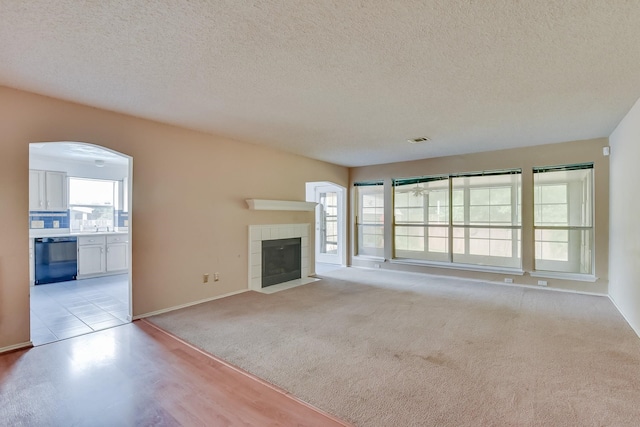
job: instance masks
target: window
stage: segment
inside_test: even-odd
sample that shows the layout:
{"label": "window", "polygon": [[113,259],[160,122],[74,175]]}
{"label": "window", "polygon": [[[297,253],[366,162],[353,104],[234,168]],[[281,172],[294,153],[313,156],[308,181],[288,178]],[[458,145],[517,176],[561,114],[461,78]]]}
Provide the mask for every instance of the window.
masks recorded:
{"label": "window", "polygon": [[357,202],[356,226],[357,240],[357,255],[364,255],[384,257],[384,189],[382,181],[372,183],[355,183]]}
{"label": "window", "polygon": [[453,220],[453,262],[460,263],[515,268],[521,268],[521,231],[520,210],[521,172],[517,170],[485,173],[486,174],[456,176],[452,178],[452,190],[459,200],[456,214]]}
{"label": "window", "polygon": [[482,173],[427,177],[394,180],[394,206],[395,224],[394,228],[395,258],[402,258],[515,268],[521,268],[521,257],[520,238],[521,234],[520,207],[521,170],[509,170]]}
{"label": "window", "polygon": [[421,178],[394,181],[395,256],[399,258],[409,258],[436,261],[449,261],[449,181],[448,177],[425,177]]}
{"label": "window", "polygon": [[576,165],[539,168],[534,168],[534,219],[535,241],[535,269],[541,271],[587,274],[593,274],[592,257],[593,233],[593,163]]}
{"label": "window", "polygon": [[114,202],[118,185],[118,181],[77,178],[70,177],[69,184],[70,226],[73,231],[93,231],[97,229],[102,231],[113,230],[114,224]]}

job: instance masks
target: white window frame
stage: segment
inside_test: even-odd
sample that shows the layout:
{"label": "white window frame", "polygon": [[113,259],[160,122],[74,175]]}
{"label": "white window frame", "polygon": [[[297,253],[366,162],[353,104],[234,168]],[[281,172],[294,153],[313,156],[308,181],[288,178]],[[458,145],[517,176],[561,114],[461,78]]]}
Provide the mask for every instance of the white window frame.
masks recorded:
{"label": "white window frame", "polygon": [[[356,257],[369,257],[379,259],[384,259],[385,243],[384,233],[385,223],[384,215],[385,203],[384,185],[382,181],[376,181],[372,182],[359,182],[354,184],[355,194],[356,192],[355,203],[355,231],[354,229]],[[379,194],[382,205],[372,207],[377,210],[380,210],[382,217],[382,221],[368,221],[364,219],[363,210],[363,205],[362,201],[364,195],[369,195],[374,194]],[[381,239],[381,247],[368,246],[364,246],[363,241],[364,233],[359,232],[361,228],[372,227],[381,228],[381,233],[377,234]]]}
{"label": "white window frame", "polygon": [[[594,227],[595,195],[594,177],[595,175],[593,163],[583,163],[583,164],[537,167],[533,169],[534,179],[534,202],[533,206],[534,214],[534,271],[531,275],[535,277],[549,277],[591,281],[595,280],[595,231]],[[562,185],[566,186],[567,224],[546,224],[536,222],[535,215],[538,208],[547,205],[535,200],[536,188],[551,185]],[[570,225],[572,212],[572,204],[570,200],[577,191],[570,188],[578,181],[565,179],[536,185],[536,175],[549,172],[575,171],[576,170],[589,170],[588,194],[585,193],[584,185],[582,189],[582,200],[586,200],[586,204],[581,202],[580,209],[589,221],[590,225]],[[540,230],[546,230],[567,231],[567,261],[539,259],[537,253],[537,245],[539,240],[536,233]],[[570,234],[579,232],[588,234],[588,247],[585,247],[583,238],[579,240],[581,246],[578,251],[571,249]],[[583,271],[583,264],[586,259],[589,263],[588,271]],[[578,264],[580,271],[575,271]]]}

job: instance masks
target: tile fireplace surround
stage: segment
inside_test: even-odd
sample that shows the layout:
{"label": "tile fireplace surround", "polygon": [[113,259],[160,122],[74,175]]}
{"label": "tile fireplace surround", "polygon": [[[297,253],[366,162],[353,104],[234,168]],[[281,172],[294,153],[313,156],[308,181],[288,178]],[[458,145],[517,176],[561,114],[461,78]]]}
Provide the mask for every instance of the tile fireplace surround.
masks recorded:
{"label": "tile fireplace surround", "polygon": [[309,236],[310,224],[284,224],[262,225],[249,225],[249,290],[262,291],[262,241],[292,238],[301,238],[301,276],[303,279],[309,276],[310,272],[309,241]]}

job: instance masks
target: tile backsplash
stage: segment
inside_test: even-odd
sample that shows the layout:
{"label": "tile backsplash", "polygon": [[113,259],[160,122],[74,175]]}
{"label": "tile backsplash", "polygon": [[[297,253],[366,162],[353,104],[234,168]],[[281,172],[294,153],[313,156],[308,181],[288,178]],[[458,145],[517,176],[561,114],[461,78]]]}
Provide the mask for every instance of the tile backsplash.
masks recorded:
{"label": "tile backsplash", "polygon": [[116,210],[115,213],[115,226],[118,227],[128,227],[129,213],[121,210]]}
{"label": "tile backsplash", "polygon": [[42,228],[46,229],[61,228],[69,228],[69,211],[29,211],[29,220],[30,228]]}

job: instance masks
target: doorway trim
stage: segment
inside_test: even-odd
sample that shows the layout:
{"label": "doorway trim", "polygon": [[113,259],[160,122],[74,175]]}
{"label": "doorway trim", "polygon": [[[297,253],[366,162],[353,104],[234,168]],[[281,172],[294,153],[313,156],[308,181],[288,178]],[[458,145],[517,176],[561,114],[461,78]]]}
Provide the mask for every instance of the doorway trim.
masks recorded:
{"label": "doorway trim", "polygon": [[[316,198],[317,190],[323,187],[328,187],[335,191],[338,195],[338,255],[339,265],[343,266],[347,266],[347,192],[345,187],[328,181],[320,181],[316,182],[306,182],[306,196],[305,200],[309,202],[316,202]],[[318,263],[318,244],[319,224],[321,213],[319,204],[315,211],[315,221],[314,226],[316,239],[315,250],[315,262]]]}

